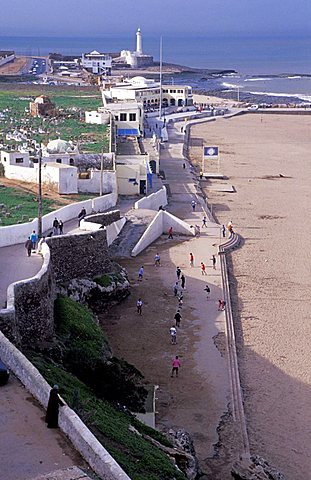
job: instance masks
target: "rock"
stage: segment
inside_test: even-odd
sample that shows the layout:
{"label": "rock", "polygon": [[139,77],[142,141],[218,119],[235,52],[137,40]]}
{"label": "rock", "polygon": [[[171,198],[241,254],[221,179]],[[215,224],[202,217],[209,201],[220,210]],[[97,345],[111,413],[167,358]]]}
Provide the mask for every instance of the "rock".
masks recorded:
{"label": "rock", "polygon": [[255,455],[256,456],[251,456],[250,461],[246,460],[241,461],[234,464],[231,471],[232,477],[236,480],[286,480],[283,474],[273,467],[270,466],[261,456]]}
{"label": "rock", "polygon": [[168,432],[169,437],[177,448],[183,451],[187,454],[187,461],[183,458],[178,459],[176,456],[176,461],[177,465],[185,474],[189,480],[194,480],[200,477],[200,473],[199,463],[196,454],[192,439],[190,435],[186,430],[181,428],[176,430],[171,428]]}
{"label": "rock", "polygon": [[130,287],[126,271],[122,269],[116,274],[110,274],[111,281],[109,285],[105,287],[98,284],[96,281],[87,279],[73,279],[68,284],[62,285],[58,288],[60,293],[70,298],[87,306],[95,312],[100,313],[123,300],[125,298],[130,294]]}

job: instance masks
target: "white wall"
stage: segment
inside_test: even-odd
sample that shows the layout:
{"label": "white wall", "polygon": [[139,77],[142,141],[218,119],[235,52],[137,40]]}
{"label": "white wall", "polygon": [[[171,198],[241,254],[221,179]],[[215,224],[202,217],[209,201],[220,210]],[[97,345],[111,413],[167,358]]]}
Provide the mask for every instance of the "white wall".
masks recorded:
{"label": "white wall", "polygon": [[158,210],[161,205],[164,207],[168,204],[167,197],[166,187],[164,185],[161,189],[154,193],[137,201],[134,205],[135,209],[143,209]]}
{"label": "white wall", "polygon": [[[77,219],[79,213],[83,207],[86,209],[87,215],[93,211],[104,211],[116,205],[117,199],[117,193],[114,193],[91,199],[80,202],[67,205],[42,217],[42,225],[43,233],[51,229],[55,216],[65,222],[72,219]],[[37,218],[32,221],[27,223],[0,227],[0,247],[17,244],[24,243],[33,230],[38,231],[38,222]]]}
{"label": "white wall", "polygon": [[[81,193],[85,192],[86,193],[100,193],[100,182],[101,172],[98,170],[94,170],[90,172],[90,179],[78,179],[78,191]],[[108,193],[113,192],[117,190],[117,186],[116,171],[103,171],[103,193]]]}
{"label": "white wall", "polygon": [[15,56],[15,54],[13,54],[11,55],[0,59],[0,66],[1,66],[9,62],[14,60]]}
{"label": "white wall", "polygon": [[177,217],[165,211],[161,210],[157,214],[150,224],[147,228],[142,236],[131,252],[131,256],[136,256],[147,247],[163,234],[167,234],[168,229],[173,226],[173,234],[176,233],[189,236],[194,236],[194,229],[189,227],[191,226],[185,222]]}
{"label": "white wall", "polygon": [[126,218],[124,217],[119,220],[105,227],[107,235],[107,240],[108,246],[110,246],[120,233],[126,222]]}

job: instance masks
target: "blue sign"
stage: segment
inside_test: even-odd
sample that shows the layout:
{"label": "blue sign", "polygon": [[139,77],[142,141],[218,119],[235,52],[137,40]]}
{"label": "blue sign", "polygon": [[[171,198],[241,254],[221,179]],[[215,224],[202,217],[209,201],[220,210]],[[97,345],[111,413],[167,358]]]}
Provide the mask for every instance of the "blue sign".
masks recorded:
{"label": "blue sign", "polygon": [[217,157],[218,155],[218,147],[210,146],[205,146],[204,149],[204,157],[206,158],[213,157]]}

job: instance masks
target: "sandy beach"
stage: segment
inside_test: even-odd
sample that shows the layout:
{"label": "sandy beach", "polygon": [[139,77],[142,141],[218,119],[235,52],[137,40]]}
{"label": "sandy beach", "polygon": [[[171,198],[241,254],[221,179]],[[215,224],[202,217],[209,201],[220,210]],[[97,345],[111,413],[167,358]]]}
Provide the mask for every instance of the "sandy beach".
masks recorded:
{"label": "sandy beach", "polygon": [[[228,179],[202,182],[215,216],[221,224],[232,220],[236,231],[243,235],[242,247],[233,253],[230,262],[232,296],[239,348],[239,361],[245,404],[251,452],[261,455],[284,473],[288,480],[305,480],[310,477],[311,457],[309,445],[311,441],[311,412],[310,405],[311,383],[311,372],[310,271],[310,238],[311,230],[309,218],[311,191],[310,187],[311,167],[310,158],[311,140],[310,136],[311,116],[264,114],[256,113],[229,119],[222,119],[193,127],[191,131],[192,136],[191,161],[200,167],[203,145],[220,146],[220,170]],[[235,193],[221,192],[221,188],[234,186]]]}

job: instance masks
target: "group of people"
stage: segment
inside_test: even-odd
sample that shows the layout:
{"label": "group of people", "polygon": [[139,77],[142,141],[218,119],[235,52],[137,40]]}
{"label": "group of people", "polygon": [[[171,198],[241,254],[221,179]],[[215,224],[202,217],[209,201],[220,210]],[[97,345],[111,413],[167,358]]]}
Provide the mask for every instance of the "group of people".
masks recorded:
{"label": "group of people", "polygon": [[55,217],[53,223],[53,235],[62,235],[63,233],[63,221],[59,219],[56,218],[58,217]]}
{"label": "group of people", "polygon": [[43,236],[39,239],[37,234],[35,230],[33,230],[31,234],[26,241],[24,246],[25,246],[27,253],[28,257],[30,257],[32,253],[41,253],[42,245],[45,241],[45,236]]}

